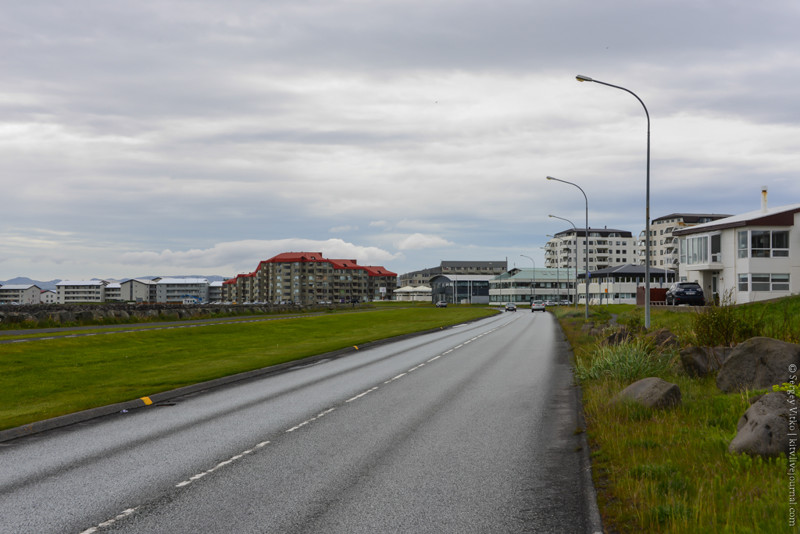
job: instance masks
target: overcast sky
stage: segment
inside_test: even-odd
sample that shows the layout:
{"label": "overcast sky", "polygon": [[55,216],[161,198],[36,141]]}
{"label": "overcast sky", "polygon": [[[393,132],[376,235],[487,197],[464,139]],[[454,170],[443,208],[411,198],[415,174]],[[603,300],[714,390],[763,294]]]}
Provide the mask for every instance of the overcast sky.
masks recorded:
{"label": "overcast sky", "polygon": [[443,260],[508,260],[511,266],[543,265],[542,247],[551,235],[570,227],[550,213],[584,226],[584,198],[576,188],[544,179],[548,175],[580,184],[589,198],[589,225],[639,232],[645,228],[646,122],[643,106],[627,92],[597,84],[576,82],[577,73],[627,88],[641,97],[651,116],[651,220],[673,212],[736,214],[760,208],[760,186],[768,185],[770,207],[800,202],[800,9],[798,1],[498,0],[253,0],[203,1],[11,0],[0,3],[0,281],[23,275],[39,280],[137,277],[147,275],[233,275],[254,270],[259,261],[287,251],[317,251],[402,273],[438,265]]}

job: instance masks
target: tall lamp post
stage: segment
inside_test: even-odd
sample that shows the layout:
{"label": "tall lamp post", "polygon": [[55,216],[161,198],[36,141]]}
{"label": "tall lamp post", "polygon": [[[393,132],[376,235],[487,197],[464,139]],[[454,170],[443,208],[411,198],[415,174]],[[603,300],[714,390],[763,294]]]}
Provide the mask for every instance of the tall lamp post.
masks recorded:
{"label": "tall lamp post", "polygon": [[[585,225],[586,223],[585,232],[585,319],[588,320],[589,316],[589,281],[588,252],[588,239],[589,235],[588,212],[588,199],[585,193],[581,187],[574,183],[567,181],[555,178],[551,176],[546,176],[547,180],[551,180],[560,182],[574,186],[581,191],[585,199]],[[576,232],[576,242],[577,240],[577,230]],[[577,278],[576,280],[576,286],[577,284]]]}
{"label": "tall lamp post", "polygon": [[533,258],[529,256],[525,255],[520,255],[521,257],[525,257],[531,260],[533,265],[532,275],[531,290],[531,303],[532,305],[535,295],[535,262]]}
{"label": "tall lamp post", "polygon": [[626,88],[597,80],[587,76],[577,75],[576,78],[579,82],[592,82],[619,89],[628,93],[635,97],[642,106],[645,112],[647,120],[647,143],[646,166],[646,232],[645,255],[645,329],[649,329],[650,325],[650,223],[650,120],[649,113],[644,103],[639,96],[632,91]]}
{"label": "tall lamp post", "polygon": [[578,256],[577,239],[578,235],[577,233],[577,229],[573,223],[568,219],[556,216],[551,214],[547,217],[559,219],[569,223],[572,227],[575,233],[575,282],[574,280],[575,295],[573,304],[576,308],[578,299],[577,285],[578,263]]}

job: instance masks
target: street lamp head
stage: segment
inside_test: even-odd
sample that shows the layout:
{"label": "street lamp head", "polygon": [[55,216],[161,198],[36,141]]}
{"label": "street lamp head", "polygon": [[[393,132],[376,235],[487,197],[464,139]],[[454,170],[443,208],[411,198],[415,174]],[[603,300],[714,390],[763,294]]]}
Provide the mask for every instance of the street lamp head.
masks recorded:
{"label": "street lamp head", "polygon": [[549,180],[555,180],[557,179],[551,176],[546,176],[546,179]]}
{"label": "street lamp head", "polygon": [[577,75],[576,77],[577,81],[582,82],[592,82],[594,81],[593,78],[587,76],[581,75]]}

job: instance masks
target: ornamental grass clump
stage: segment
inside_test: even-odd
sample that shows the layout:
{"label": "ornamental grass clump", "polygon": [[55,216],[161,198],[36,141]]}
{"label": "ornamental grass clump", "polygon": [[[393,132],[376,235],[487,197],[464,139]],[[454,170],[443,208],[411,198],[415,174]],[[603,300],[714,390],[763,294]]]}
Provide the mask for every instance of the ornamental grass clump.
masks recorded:
{"label": "ornamental grass clump", "polygon": [[674,350],[655,346],[647,340],[639,338],[635,338],[615,345],[599,346],[592,352],[590,356],[577,358],[576,365],[576,373],[579,380],[594,380],[602,378],[611,378],[626,382],[631,382],[645,377],[662,375],[669,372],[676,355]]}

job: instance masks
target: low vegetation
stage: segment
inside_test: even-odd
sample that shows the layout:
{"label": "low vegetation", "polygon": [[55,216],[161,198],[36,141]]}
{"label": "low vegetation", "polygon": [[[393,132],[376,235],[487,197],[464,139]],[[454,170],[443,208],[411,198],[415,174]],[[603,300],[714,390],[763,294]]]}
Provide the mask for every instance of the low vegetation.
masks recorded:
{"label": "low vegetation", "polygon": [[428,307],[379,307],[373,311],[329,314],[246,323],[235,323],[164,330],[147,329],[129,333],[53,339],[0,345],[0,430],[81,410],[133,399],[192,384],[385,338],[459,323],[494,313],[482,307],[456,306],[440,309]]}
{"label": "low vegetation", "polygon": [[[642,310],[633,306],[593,307],[590,319],[596,327],[587,328],[582,310],[561,308],[556,312],[575,353],[576,376],[581,385],[599,506],[607,532],[730,533],[790,532],[790,483],[786,458],[767,460],[728,453],[728,445],[736,434],[738,420],[750,404],[750,397],[761,392],[723,394],[717,389],[714,376],[701,379],[687,377],[680,369],[676,349],[656,346],[644,336]],[[740,306],[723,305],[698,311],[693,309],[651,308],[651,331],[666,328],[677,335],[680,345],[733,345],[753,336],[766,336],[798,343],[800,324],[796,319],[800,310],[800,297],[775,302]],[[657,376],[679,385],[682,393],[682,406],[671,410],[652,410],[637,405],[610,402],[614,396],[632,382],[646,376]],[[616,345],[604,341],[614,326],[598,331],[598,325],[622,325],[635,335]]]}

